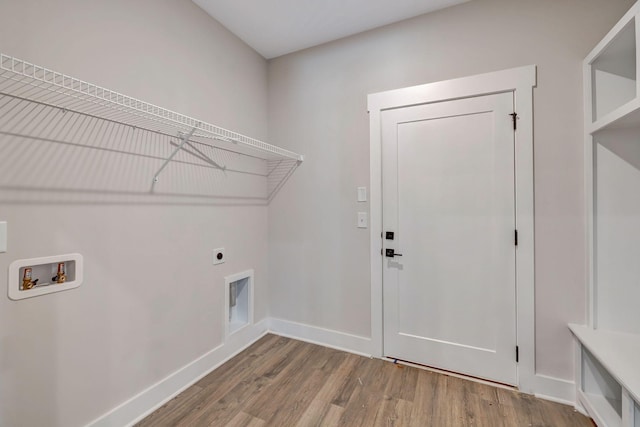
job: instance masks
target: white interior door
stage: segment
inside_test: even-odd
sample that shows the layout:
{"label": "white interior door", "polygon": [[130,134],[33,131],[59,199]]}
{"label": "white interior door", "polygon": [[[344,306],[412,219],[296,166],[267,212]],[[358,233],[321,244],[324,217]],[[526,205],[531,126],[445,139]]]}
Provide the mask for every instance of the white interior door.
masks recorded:
{"label": "white interior door", "polygon": [[[383,280],[384,351],[387,356],[513,385],[517,383],[516,356],[515,233],[514,155],[513,92],[382,111],[383,209],[384,250]],[[388,249],[394,249],[396,256],[388,257]],[[394,233],[393,240],[387,238],[387,231]]]}

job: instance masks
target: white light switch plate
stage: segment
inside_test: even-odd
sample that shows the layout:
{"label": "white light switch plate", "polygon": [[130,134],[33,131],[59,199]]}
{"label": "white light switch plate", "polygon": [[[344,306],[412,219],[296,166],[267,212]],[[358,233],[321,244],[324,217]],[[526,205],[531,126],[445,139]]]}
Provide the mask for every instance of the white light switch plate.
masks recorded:
{"label": "white light switch plate", "polygon": [[358,212],[358,216],[357,227],[360,228],[367,228],[368,226],[368,216],[366,212]]}
{"label": "white light switch plate", "polygon": [[0,222],[0,253],[8,252],[7,251],[7,222]]}
{"label": "white light switch plate", "polygon": [[360,202],[366,202],[367,200],[367,188],[365,187],[358,187],[357,190],[357,201]]}

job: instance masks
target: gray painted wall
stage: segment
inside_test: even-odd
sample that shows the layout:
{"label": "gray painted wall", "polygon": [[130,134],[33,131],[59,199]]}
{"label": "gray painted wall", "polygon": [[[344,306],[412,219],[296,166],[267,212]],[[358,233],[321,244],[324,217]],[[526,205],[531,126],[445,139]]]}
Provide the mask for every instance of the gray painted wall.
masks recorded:
{"label": "gray painted wall", "polygon": [[535,140],[536,336],[538,373],[563,379],[573,378],[572,343],[566,323],[585,321],[585,263],[582,110],[582,59],[634,2],[630,0],[545,0],[539,1],[475,0],[468,3],[269,61],[269,139],[306,155],[306,161],[271,206],[269,216],[270,316],[363,336],[370,336],[369,231],[356,228],[356,212],[370,208],[356,202],[356,186],[369,186],[367,94],[381,91],[532,64],[538,65],[538,87],[534,90]]}
{"label": "gray painted wall", "polygon": [[[9,220],[9,253],[0,254],[0,271],[6,271],[12,260],[78,251],[85,256],[85,284],[79,289],[16,302],[0,297],[0,425],[80,425],[90,421],[223,342],[223,276],[252,267],[256,269],[256,321],[268,315],[363,336],[370,336],[369,231],[355,229],[356,212],[369,206],[356,203],[356,186],[368,185],[368,120],[365,95],[375,92],[534,63],[539,66],[539,84],[535,92],[537,335],[539,373],[571,379],[571,346],[565,322],[584,320],[584,275],[581,59],[633,2],[629,0],[542,0],[536,1],[480,0],[270,61],[270,65],[189,1],[170,0],[108,1],[58,0],[54,2],[0,0],[0,10],[5,18],[0,29],[1,51],[237,131],[305,153],[307,158],[268,208],[258,205],[241,206],[227,199],[157,198],[88,192],[12,191],[9,180],[0,184],[0,220]],[[128,171],[136,165],[128,160],[118,163],[90,154],[72,160],[108,170]],[[98,179],[99,187],[128,189],[130,177],[148,179],[146,173],[111,177],[113,181]],[[229,260],[221,267],[210,266],[211,248],[225,245]],[[199,177],[187,173],[183,178],[186,188]],[[34,149],[27,159],[47,155]],[[0,288],[6,287],[6,277],[0,276]]]}
{"label": "gray painted wall", "polygon": [[[0,219],[9,221],[9,252],[0,255],[0,288],[5,296],[7,267],[13,260],[75,252],[83,254],[85,262],[85,283],[78,289],[14,302],[0,297],[0,426],[82,426],[224,342],[223,276],[255,267],[255,321],[265,318],[267,310],[267,206],[261,205],[240,206],[238,201],[217,198],[157,197],[131,195],[126,192],[148,188],[156,166],[132,156],[113,157],[101,151],[61,148],[53,144],[16,144],[9,138],[0,138]],[[0,51],[188,115],[259,138],[267,137],[267,62],[191,2],[184,0],[99,1],[59,0],[53,2],[0,0]],[[207,178],[199,169],[186,167],[161,177],[161,183],[189,192]],[[16,176],[7,173],[10,158],[31,170],[38,179],[15,182]],[[34,182],[55,186],[77,184],[97,191],[39,191]],[[228,261],[219,267],[212,266],[212,249],[226,246]],[[37,166],[45,159],[59,159],[55,170],[42,170]],[[134,140],[129,144],[119,142],[119,147],[142,149],[145,144]],[[223,193],[235,186],[235,182],[216,182]],[[31,187],[26,191],[11,191],[13,185]],[[66,181],[69,170],[83,175]]]}

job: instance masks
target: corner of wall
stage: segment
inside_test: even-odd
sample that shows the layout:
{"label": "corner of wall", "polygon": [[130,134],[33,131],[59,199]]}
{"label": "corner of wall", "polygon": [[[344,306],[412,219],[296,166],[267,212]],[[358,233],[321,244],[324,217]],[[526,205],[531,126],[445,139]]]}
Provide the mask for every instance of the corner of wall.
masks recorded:
{"label": "corner of wall", "polygon": [[578,409],[576,398],[575,383],[572,381],[562,379],[539,374],[535,374],[535,382],[534,395],[539,398],[571,406]]}
{"label": "corner of wall", "polygon": [[264,319],[249,327],[245,328],[232,335],[223,343],[131,398],[88,424],[87,427],[114,427],[131,426],[140,421],[147,416],[183,391],[254,343],[268,332],[269,319]]}
{"label": "corner of wall", "polygon": [[376,353],[373,351],[371,338],[351,334],[290,321],[276,318],[269,318],[269,331],[274,334],[331,348],[368,357]]}

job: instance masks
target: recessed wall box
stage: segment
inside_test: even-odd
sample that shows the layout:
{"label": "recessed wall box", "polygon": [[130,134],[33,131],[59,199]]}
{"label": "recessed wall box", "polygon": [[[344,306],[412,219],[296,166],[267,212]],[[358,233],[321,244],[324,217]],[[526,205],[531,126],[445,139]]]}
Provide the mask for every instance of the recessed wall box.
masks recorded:
{"label": "recessed wall box", "polygon": [[[17,260],[10,264],[8,279],[8,295],[10,299],[17,300],[78,288],[82,284],[83,276],[83,258],[81,254],[70,254],[47,257]],[[30,282],[25,286],[25,277],[30,275]],[[60,281],[60,272],[64,274],[65,280]]]}
{"label": "recessed wall box", "polygon": [[253,324],[253,280],[254,274],[253,270],[248,270],[244,272],[225,277],[225,312],[226,316],[225,323],[226,326],[225,330],[227,336],[232,334],[249,325]]}

